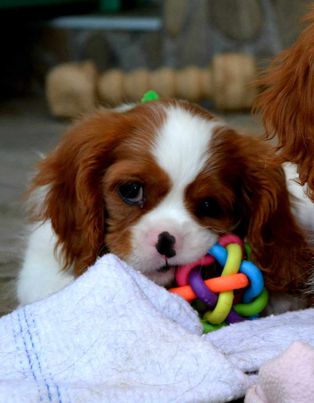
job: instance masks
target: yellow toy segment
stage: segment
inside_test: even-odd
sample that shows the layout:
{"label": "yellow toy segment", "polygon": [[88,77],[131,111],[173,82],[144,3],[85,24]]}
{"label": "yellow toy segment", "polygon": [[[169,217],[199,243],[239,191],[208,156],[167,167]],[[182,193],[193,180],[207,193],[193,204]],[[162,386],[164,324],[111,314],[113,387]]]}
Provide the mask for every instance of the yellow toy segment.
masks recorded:
{"label": "yellow toy segment", "polygon": [[[209,311],[204,315],[204,319],[214,324],[219,324],[224,321],[227,317],[232,307],[234,296],[234,291],[226,291],[220,293],[218,297],[217,303],[213,311]],[[242,259],[242,249],[240,245],[236,244],[229,244],[226,248],[228,252],[227,260],[221,275],[222,276],[238,273],[241,263]]]}

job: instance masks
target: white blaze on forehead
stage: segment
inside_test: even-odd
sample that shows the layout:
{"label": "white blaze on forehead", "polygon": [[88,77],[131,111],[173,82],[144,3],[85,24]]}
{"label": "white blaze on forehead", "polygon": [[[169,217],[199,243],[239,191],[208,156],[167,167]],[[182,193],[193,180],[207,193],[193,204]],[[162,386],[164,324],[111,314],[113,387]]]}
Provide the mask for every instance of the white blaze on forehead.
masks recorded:
{"label": "white blaze on forehead", "polygon": [[128,259],[128,263],[149,274],[153,277],[159,275],[157,282],[164,285],[169,279],[165,280],[160,273],[156,274],[156,270],[165,264],[164,256],[160,255],[156,249],[159,233],[168,232],[175,237],[175,243],[176,255],[168,259],[169,265],[179,265],[189,263],[203,256],[211,245],[217,241],[217,234],[197,222],[185,204],[185,191],[187,186],[192,183],[203,169],[208,159],[210,143],[215,128],[221,126],[220,122],[203,118],[177,106],[173,106],[165,110],[166,116],[163,124],[158,131],[151,151],[157,163],[168,175],[172,183],[170,190],[160,202],[151,210],[144,214],[138,222],[132,228],[132,251]]}
{"label": "white blaze on forehead", "polygon": [[209,143],[213,134],[213,130],[220,124],[214,120],[208,120],[179,107],[172,107],[167,109],[165,122],[159,131],[154,143],[152,152],[157,162],[162,169],[167,172],[173,183],[177,187],[185,186],[192,182],[201,171],[205,165],[208,158]]}

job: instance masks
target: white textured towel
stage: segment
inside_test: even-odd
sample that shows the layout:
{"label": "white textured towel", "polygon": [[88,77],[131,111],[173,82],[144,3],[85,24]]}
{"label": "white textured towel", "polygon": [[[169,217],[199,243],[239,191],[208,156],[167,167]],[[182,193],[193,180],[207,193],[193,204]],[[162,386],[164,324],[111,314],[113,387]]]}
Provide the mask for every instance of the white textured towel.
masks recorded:
{"label": "white textured towel", "polygon": [[314,345],[314,310],[308,310],[230,326],[206,336],[201,336],[201,327],[197,317],[189,305],[179,297],[156,285],[112,255],[106,255],[70,286],[46,299],[19,309],[0,319],[0,402],[34,403],[39,402],[173,402],[224,402],[243,396],[256,377],[247,375],[244,371],[255,371],[265,361],[275,356],[294,340],[301,340]]}

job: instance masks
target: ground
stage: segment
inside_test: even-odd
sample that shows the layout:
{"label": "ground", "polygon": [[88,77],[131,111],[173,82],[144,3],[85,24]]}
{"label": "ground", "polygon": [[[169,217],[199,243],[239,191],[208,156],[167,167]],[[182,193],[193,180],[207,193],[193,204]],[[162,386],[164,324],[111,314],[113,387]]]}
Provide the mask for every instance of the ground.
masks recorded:
{"label": "ground", "polygon": [[[23,194],[40,153],[45,153],[53,148],[69,123],[64,121],[59,121],[50,116],[44,99],[25,99],[11,100],[0,105],[0,315],[8,312],[15,306],[14,289],[15,278],[22,259],[25,245],[26,223],[23,207]],[[258,120],[247,113],[219,114],[233,126],[248,132],[257,134],[263,132]]]}

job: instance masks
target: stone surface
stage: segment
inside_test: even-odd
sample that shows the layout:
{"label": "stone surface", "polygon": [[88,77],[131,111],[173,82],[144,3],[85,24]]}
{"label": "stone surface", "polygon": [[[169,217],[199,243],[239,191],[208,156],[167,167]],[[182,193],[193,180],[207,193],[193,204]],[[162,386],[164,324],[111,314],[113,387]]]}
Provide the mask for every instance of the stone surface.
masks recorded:
{"label": "stone surface", "polygon": [[146,67],[152,69],[156,68],[162,64],[161,55],[161,45],[162,37],[160,32],[133,33],[125,32],[107,32],[106,35],[107,40],[110,45],[114,55],[115,67],[119,67],[126,71],[129,71],[134,69]]}
{"label": "stone surface", "polygon": [[87,38],[82,50],[81,59],[92,60],[100,71],[102,71],[110,66],[111,63],[114,56],[110,45],[106,37],[103,33],[104,32],[96,31],[90,34]]}
{"label": "stone surface", "polygon": [[39,158],[40,153],[45,152],[53,147],[56,143],[60,133],[64,130],[65,124],[54,120],[50,117],[43,101],[34,101],[30,99],[12,101],[1,105],[0,116],[0,315],[5,313],[14,307],[15,301],[14,283],[17,271],[23,256],[23,251],[27,232],[23,206],[23,195],[36,162]]}
{"label": "stone surface", "polygon": [[164,22],[166,33],[173,37],[176,37],[182,31],[185,19],[187,17],[189,2],[188,0],[169,0],[164,2]]}
{"label": "stone surface", "polygon": [[213,0],[209,2],[210,12],[210,20],[213,25],[225,35],[230,38],[241,41],[252,40],[260,33],[263,23],[263,15],[261,6],[259,0]]}
{"label": "stone surface", "polygon": [[[156,69],[163,67],[185,68],[190,65],[205,68],[216,54],[228,52],[245,52],[255,56],[259,65],[292,43],[302,28],[301,18],[308,10],[311,0],[169,0],[154,0],[150,10],[133,9],[125,14],[108,16],[99,14],[79,16],[79,26],[57,24],[53,22],[43,24],[24,24],[18,27],[9,21],[1,30],[2,36],[0,40],[4,63],[0,67],[0,83],[7,92],[13,89],[24,93],[29,86],[39,92],[44,86],[46,72],[58,63],[71,62],[79,62],[89,59],[95,62],[98,69],[102,71],[113,68],[120,68],[126,71],[142,68]],[[129,22],[143,20],[148,21],[155,21],[146,29],[137,22],[139,28],[130,28],[124,23],[115,29],[101,22],[114,19],[122,21],[125,16]]]}
{"label": "stone surface", "polygon": [[273,0],[274,7],[277,19],[278,28],[278,32],[280,37],[281,43],[283,48],[290,46],[295,40],[305,25],[301,22],[304,15],[309,9],[309,5],[314,3],[310,0]]}
{"label": "stone surface", "polygon": [[50,109],[53,116],[64,118],[73,118],[81,115],[81,114],[89,112],[94,109],[97,101],[96,98],[96,89],[98,73],[94,63],[90,61],[86,61],[81,63],[67,63],[56,66],[47,73],[46,86],[46,97],[49,103]]}
{"label": "stone surface", "polygon": [[[210,36],[208,32],[208,23],[209,19],[208,14],[208,0],[198,0],[197,2],[189,0],[187,6],[186,4],[187,10],[186,15],[182,24],[181,31],[175,37],[171,34],[167,34],[167,30],[164,31],[163,42],[163,57],[162,57],[164,65],[179,68],[185,67],[191,65],[196,65],[199,67],[204,67],[208,65],[211,57],[210,48]],[[167,20],[167,16],[163,18]]]}

